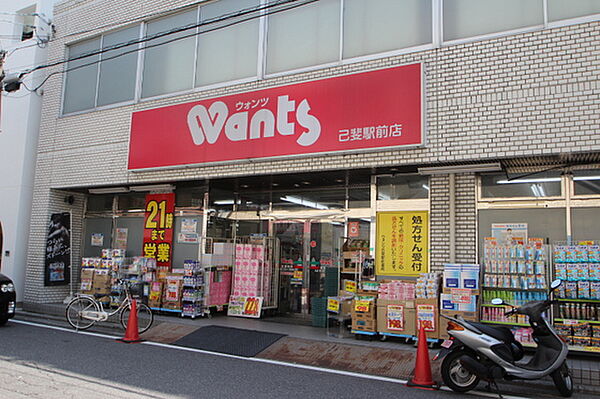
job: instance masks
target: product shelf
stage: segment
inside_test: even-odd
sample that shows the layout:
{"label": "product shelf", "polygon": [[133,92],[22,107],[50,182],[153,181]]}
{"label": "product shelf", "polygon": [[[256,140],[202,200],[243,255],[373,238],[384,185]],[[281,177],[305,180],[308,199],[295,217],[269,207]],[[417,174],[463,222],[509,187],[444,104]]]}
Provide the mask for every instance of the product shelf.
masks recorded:
{"label": "product shelf", "polygon": [[557,322],[568,322],[581,323],[596,324],[600,325],[600,321],[592,320],[572,319],[555,318],[554,321]]}
{"label": "product shelf", "polygon": [[493,324],[510,326],[527,327],[532,327],[528,324],[521,323],[507,322],[494,321],[486,320],[482,320],[479,322],[486,324]]}
{"label": "product shelf", "polygon": [[592,303],[600,303],[600,300],[588,299],[574,299],[562,298],[558,298],[558,301],[561,302],[568,302],[577,303],[581,302]]}

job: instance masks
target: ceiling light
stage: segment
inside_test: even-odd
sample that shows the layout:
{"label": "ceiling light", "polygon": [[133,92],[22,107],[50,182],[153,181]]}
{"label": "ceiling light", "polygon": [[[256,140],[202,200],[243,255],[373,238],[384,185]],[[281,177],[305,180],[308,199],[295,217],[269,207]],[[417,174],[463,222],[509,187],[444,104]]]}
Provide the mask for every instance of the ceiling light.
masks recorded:
{"label": "ceiling light", "polygon": [[138,192],[155,191],[173,191],[175,188],[175,186],[170,184],[157,184],[155,185],[148,185],[134,186],[130,187],[131,192],[132,191]]}
{"label": "ceiling light", "polygon": [[576,181],[594,180],[600,180],[600,176],[576,176],[578,177],[573,177],[573,180]]}
{"label": "ceiling light", "polygon": [[295,183],[294,186],[295,187],[300,187],[300,184]]}
{"label": "ceiling light", "polygon": [[301,205],[311,208],[324,210],[329,209],[329,207],[320,203],[304,199],[305,198],[290,196],[286,196],[284,197],[280,197],[280,201],[281,200]]}
{"label": "ceiling light", "polygon": [[232,199],[228,199],[226,200],[218,200],[214,201],[214,204],[217,205],[232,205],[234,204],[234,200]]}
{"label": "ceiling light", "polygon": [[562,178],[558,177],[554,177],[550,178],[540,178],[526,179],[504,180],[500,180],[495,183],[499,184],[512,184],[531,183],[535,183],[556,182],[560,182]]}
{"label": "ceiling light", "polygon": [[105,188],[91,188],[87,191],[91,194],[106,194],[121,193],[125,193],[130,191],[127,187],[107,187]]}
{"label": "ceiling light", "polygon": [[306,181],[303,181],[302,184],[306,185],[310,185],[310,182]]}
{"label": "ceiling light", "polygon": [[345,181],[342,179],[336,179],[335,182],[339,183],[343,183]]}
{"label": "ceiling light", "polygon": [[430,190],[429,186],[428,186],[425,184],[423,184],[422,187],[423,188],[428,191]]}
{"label": "ceiling light", "polygon": [[246,184],[242,184],[241,187],[243,188],[247,188],[250,186]]}
{"label": "ceiling light", "polygon": [[488,163],[486,164],[462,165],[447,166],[437,167],[430,167],[418,168],[418,173],[422,175],[447,174],[454,173],[466,173],[487,172],[502,171],[501,163]]}
{"label": "ceiling light", "polygon": [[279,186],[279,184],[277,183],[272,183],[272,186],[275,187]]}

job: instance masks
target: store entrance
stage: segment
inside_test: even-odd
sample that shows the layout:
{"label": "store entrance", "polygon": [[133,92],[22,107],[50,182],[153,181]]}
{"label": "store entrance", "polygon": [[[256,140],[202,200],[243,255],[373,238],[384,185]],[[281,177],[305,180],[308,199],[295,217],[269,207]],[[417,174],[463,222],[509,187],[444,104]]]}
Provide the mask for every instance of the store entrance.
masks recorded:
{"label": "store entrance", "polygon": [[326,268],[335,265],[335,260],[339,259],[341,248],[341,239],[344,229],[343,221],[299,220],[301,221],[287,221],[271,221],[272,235],[279,239],[280,243],[281,264],[279,302],[279,313],[306,317],[311,313],[310,304],[310,298],[325,296],[326,280]]}

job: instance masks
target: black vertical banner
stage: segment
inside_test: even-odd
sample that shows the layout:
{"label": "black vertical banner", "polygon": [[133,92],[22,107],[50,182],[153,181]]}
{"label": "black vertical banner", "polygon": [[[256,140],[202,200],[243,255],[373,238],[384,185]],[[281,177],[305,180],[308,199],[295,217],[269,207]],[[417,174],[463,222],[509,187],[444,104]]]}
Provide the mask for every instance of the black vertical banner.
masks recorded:
{"label": "black vertical banner", "polygon": [[59,285],[65,285],[69,283],[71,248],[71,226],[70,213],[67,212],[63,213],[56,213],[51,215],[49,224],[45,256],[45,280],[44,282],[46,286]]}

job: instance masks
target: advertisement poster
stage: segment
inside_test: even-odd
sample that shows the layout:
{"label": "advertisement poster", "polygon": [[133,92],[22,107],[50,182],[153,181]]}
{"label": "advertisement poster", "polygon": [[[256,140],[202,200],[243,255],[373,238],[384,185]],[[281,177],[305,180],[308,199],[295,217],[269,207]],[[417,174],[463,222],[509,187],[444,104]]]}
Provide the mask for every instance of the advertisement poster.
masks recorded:
{"label": "advertisement poster", "polygon": [[236,296],[232,296],[230,299],[228,309],[228,316],[236,316],[243,317],[260,318],[262,309],[263,299],[262,297],[254,297]]}
{"label": "advertisement poster", "polygon": [[524,245],[527,241],[528,231],[528,227],[527,223],[506,223],[502,224],[498,223],[494,223],[491,227],[492,237],[496,239],[498,243],[503,245],[520,244]]}
{"label": "advertisement poster", "polygon": [[387,306],[387,329],[391,330],[404,331],[404,305],[395,305],[391,304]]}
{"label": "advertisement poster", "polygon": [[376,253],[375,264],[376,274],[382,276],[412,276],[417,277],[420,273],[428,273],[429,263],[428,253],[429,249],[429,226],[428,211],[404,211],[400,212],[378,212],[376,222]]}
{"label": "advertisement poster", "polygon": [[44,285],[48,286],[57,285],[65,285],[69,283],[71,260],[71,217],[69,212],[52,214],[50,218],[46,243],[45,260],[45,272]]}
{"label": "advertisement poster", "polygon": [[352,238],[356,238],[360,236],[360,223],[358,222],[348,222],[348,237]]}
{"label": "advertisement poster", "polygon": [[417,63],[276,87],[133,112],[130,129],[128,163],[129,170],[180,166],[253,159],[308,155],[420,146],[425,142],[423,64]]}
{"label": "advertisement poster", "polygon": [[197,233],[186,233],[182,232],[178,234],[178,243],[192,244],[196,244],[200,242],[199,234]]}
{"label": "advertisement poster", "polygon": [[174,192],[165,194],[150,194],[146,195],[145,215],[144,226],[143,245],[142,252],[143,256],[156,259],[158,267],[170,267],[172,259],[173,227],[174,218],[175,196]]}
{"label": "advertisement poster", "polygon": [[189,218],[183,218],[181,222],[181,233],[196,233],[197,231],[197,227],[198,221],[197,219]]}
{"label": "advertisement poster", "polygon": [[425,332],[434,332],[436,328],[435,318],[436,314],[434,305],[424,304],[416,304],[417,325],[417,329],[420,329],[423,325]]}
{"label": "advertisement poster", "polygon": [[128,228],[116,228],[115,233],[115,243],[114,248],[126,250],[127,246],[128,234]]}
{"label": "advertisement poster", "polygon": [[104,244],[104,234],[100,233],[92,233],[91,236],[91,246],[102,247]]}
{"label": "advertisement poster", "polygon": [[329,297],[328,299],[327,306],[327,310],[334,313],[339,313],[340,309],[340,302],[338,298],[334,297]]}

